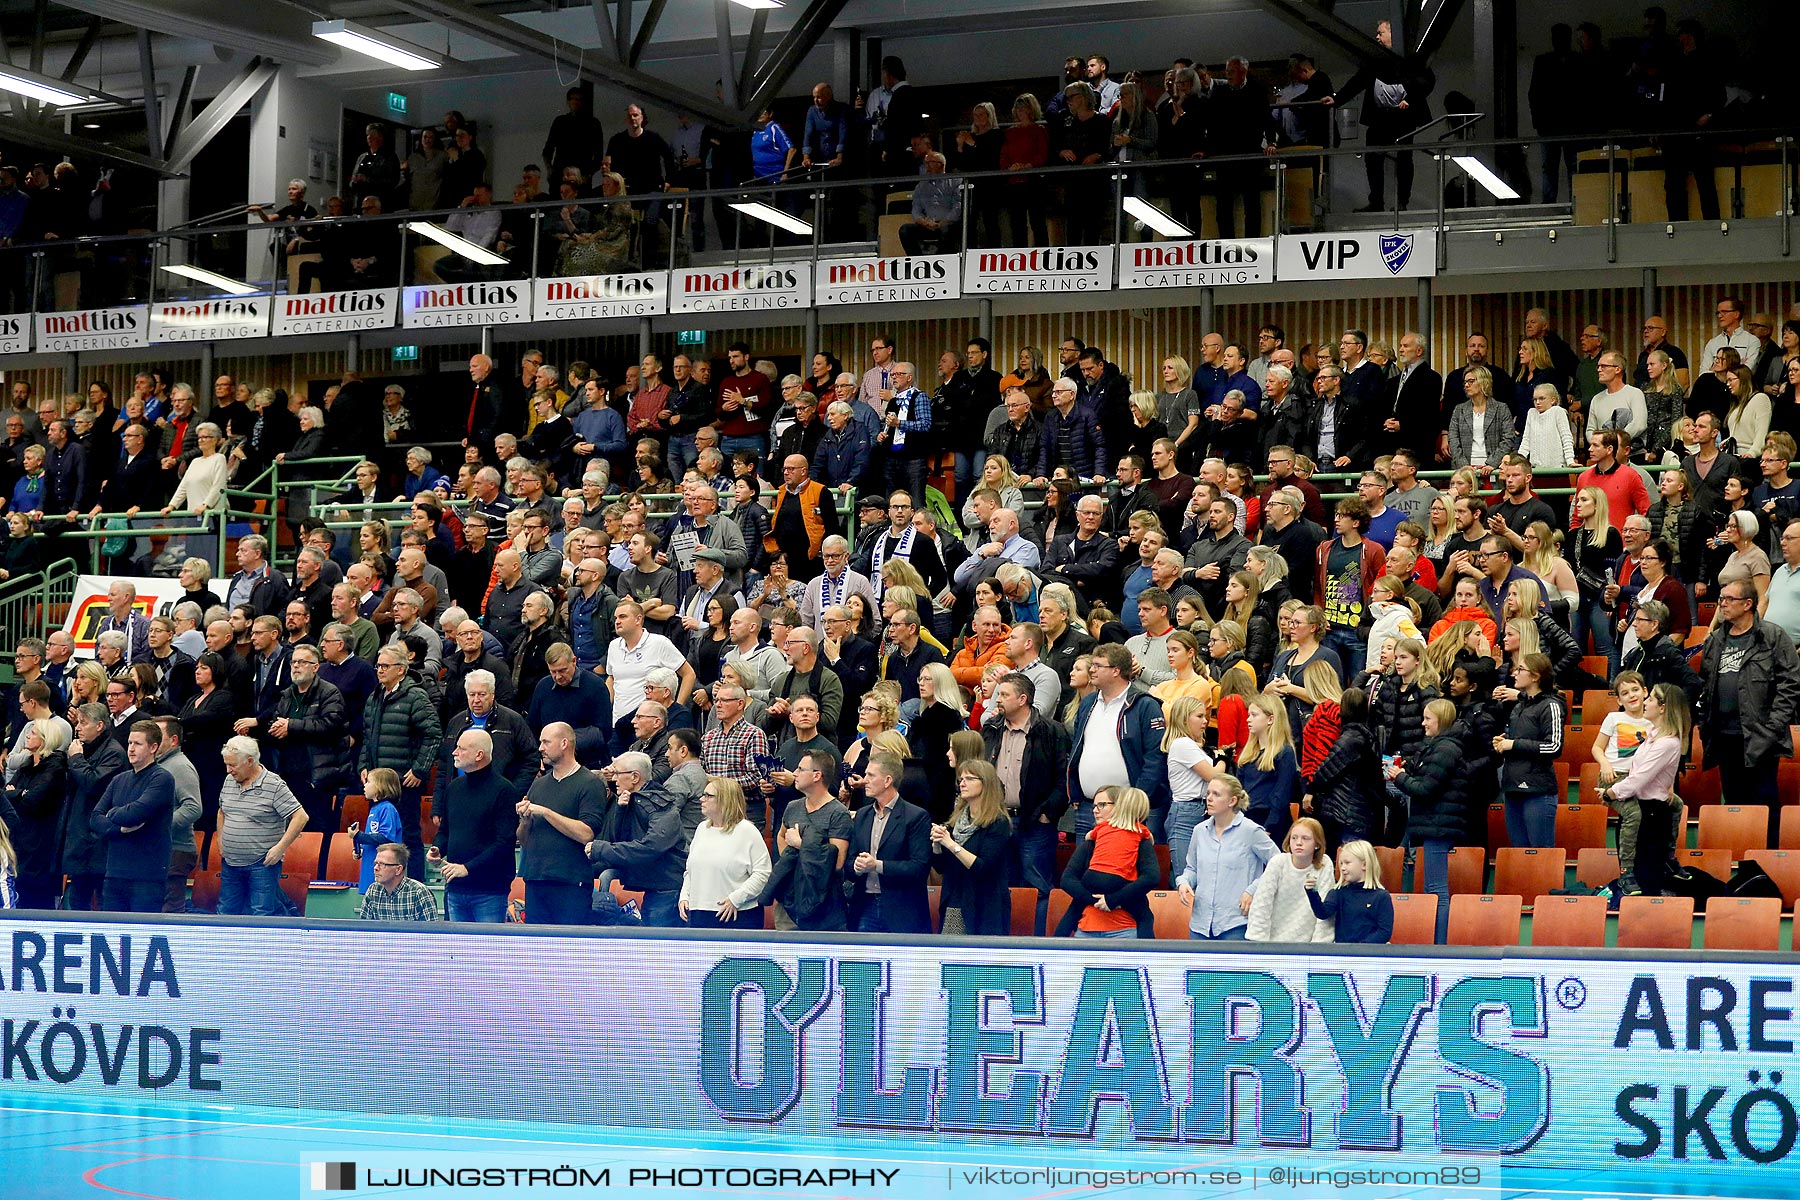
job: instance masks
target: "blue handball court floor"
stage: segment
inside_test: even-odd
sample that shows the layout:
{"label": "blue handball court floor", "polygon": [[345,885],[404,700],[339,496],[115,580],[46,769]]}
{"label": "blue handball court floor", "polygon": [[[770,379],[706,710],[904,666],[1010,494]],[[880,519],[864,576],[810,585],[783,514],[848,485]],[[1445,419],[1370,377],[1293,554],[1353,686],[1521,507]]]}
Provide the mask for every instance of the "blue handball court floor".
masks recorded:
{"label": "blue handball court floor", "polygon": [[[689,1196],[862,1198],[964,1196],[977,1200],[1060,1200],[1073,1197],[1252,1198],[1311,1200],[1654,1200],[1660,1197],[1791,1200],[1800,1193],[1786,1167],[1740,1177],[1720,1191],[1701,1186],[1685,1171],[1652,1172],[1626,1181],[1605,1169],[1483,1172],[1477,1182],[1464,1174],[1453,1183],[1419,1174],[1370,1187],[1294,1178],[1295,1170],[1357,1168],[1354,1156],[1269,1152],[1260,1156],[1195,1147],[1136,1152],[1096,1152],[1053,1141],[1023,1146],[890,1135],[876,1138],[797,1138],[749,1130],[724,1135],[519,1122],[464,1121],[320,1111],[112,1102],[8,1089],[0,1092],[0,1197],[5,1200],[125,1197],[164,1200],[284,1200],[289,1197],[618,1197]],[[1450,1162],[1375,1163],[1430,1171]],[[421,1177],[427,1167],[460,1172],[451,1179]]]}

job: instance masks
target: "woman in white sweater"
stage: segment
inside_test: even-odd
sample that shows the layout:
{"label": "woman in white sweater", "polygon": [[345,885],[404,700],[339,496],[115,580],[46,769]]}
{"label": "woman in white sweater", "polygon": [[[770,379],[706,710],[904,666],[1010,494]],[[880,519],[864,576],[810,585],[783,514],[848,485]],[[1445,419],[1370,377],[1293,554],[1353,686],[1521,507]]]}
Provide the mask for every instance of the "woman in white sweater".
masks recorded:
{"label": "woman in white sweater", "polygon": [[1557,387],[1550,384],[1538,384],[1533,393],[1533,408],[1527,415],[1518,452],[1529,459],[1535,471],[1552,471],[1574,464],[1574,448],[1569,414],[1561,405]]}
{"label": "woman in white sweater", "polygon": [[1308,886],[1315,887],[1321,897],[1328,894],[1335,881],[1331,863],[1324,850],[1325,840],[1321,824],[1312,817],[1301,817],[1293,824],[1284,843],[1285,854],[1271,859],[1257,885],[1248,917],[1246,940],[1258,942],[1288,943],[1331,942],[1335,940],[1333,922],[1315,917],[1308,895]]}
{"label": "woman in white sweater", "polygon": [[199,516],[212,508],[221,496],[227,480],[229,461],[220,451],[222,432],[217,424],[206,422],[196,428],[196,440],[201,454],[189,463],[173,496],[160,513],[166,517],[176,510],[183,510]]}
{"label": "woman in white sweater", "polygon": [[764,912],[758,900],[771,875],[772,863],[761,832],[745,818],[745,799],[740,785],[732,779],[709,776],[701,797],[703,820],[693,835],[678,904],[681,915],[694,928],[732,927],[762,929]]}

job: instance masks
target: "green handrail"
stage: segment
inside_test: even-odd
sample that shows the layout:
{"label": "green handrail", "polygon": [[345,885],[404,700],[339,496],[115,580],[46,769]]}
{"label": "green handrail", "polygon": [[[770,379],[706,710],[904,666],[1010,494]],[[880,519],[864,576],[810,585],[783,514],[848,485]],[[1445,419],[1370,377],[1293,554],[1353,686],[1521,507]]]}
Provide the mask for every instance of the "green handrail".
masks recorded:
{"label": "green handrail", "polygon": [[13,679],[14,653],[18,641],[28,637],[45,637],[51,630],[52,615],[60,605],[64,614],[74,595],[78,573],[74,561],[62,559],[42,571],[0,582],[0,629],[7,631],[7,636],[0,639],[0,668],[8,682]]}

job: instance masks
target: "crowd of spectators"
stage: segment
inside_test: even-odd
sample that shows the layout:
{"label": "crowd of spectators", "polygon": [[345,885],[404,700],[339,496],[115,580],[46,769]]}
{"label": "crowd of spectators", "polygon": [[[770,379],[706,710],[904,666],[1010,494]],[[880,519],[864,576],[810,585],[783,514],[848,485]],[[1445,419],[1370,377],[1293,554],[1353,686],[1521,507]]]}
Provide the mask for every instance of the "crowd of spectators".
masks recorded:
{"label": "crowd of spectators", "polygon": [[[1038,176],[1043,168],[1103,164],[1169,164],[1135,174],[1128,187],[1166,202],[1175,218],[1199,230],[1202,195],[1215,197],[1220,236],[1258,236],[1271,175],[1257,157],[1290,147],[1333,147],[1340,139],[1336,108],[1355,105],[1364,137],[1369,210],[1387,208],[1390,163],[1400,208],[1413,203],[1413,135],[1432,123],[1436,77],[1427,60],[1396,44],[1384,20],[1372,35],[1395,55],[1387,67],[1361,66],[1340,87],[1303,51],[1274,68],[1234,55],[1215,70],[1184,55],[1159,72],[1115,71],[1105,53],[1069,55],[1052,90],[952,105],[956,118],[932,117],[899,56],[881,59],[878,84],[841,101],[827,82],[812,88],[810,107],[783,122],[769,106],[741,129],[676,116],[668,128],[652,129],[643,106],[630,102],[610,138],[584,87],[571,88],[537,155],[511,184],[496,176],[474,126],[458,110],[411,132],[371,122],[342,192],[315,208],[301,179],[289,184],[286,205],[251,208],[263,222],[282,224],[281,254],[319,254],[302,268],[302,287],[390,286],[402,278],[398,226],[319,223],[318,218],[453,209],[447,228],[509,261],[489,267],[451,258],[436,269],[447,280],[520,273],[583,275],[664,263],[682,211],[692,249],[734,248],[750,234],[723,194],[709,206],[681,203],[685,192],[921,175],[900,237],[908,254],[967,242],[975,246],[1047,244],[1052,211],[1071,245],[1111,240],[1115,207],[1105,175]],[[1597,24],[1555,25],[1533,67],[1527,102],[1540,143],[1537,190],[1544,203],[1556,201],[1587,134],[1695,131],[1660,142],[1669,216],[1686,219],[1688,177],[1695,179],[1703,218],[1718,217],[1713,131],[1757,118],[1761,95],[1730,85],[1730,47],[1714,48],[1698,19],[1670,23],[1663,9],[1646,9],[1641,33],[1607,39]],[[62,164],[54,184],[36,167],[21,182],[31,204],[10,202],[7,169],[0,167],[0,235],[23,241],[85,229],[87,195]],[[868,237],[885,198],[864,188],[833,189],[825,215],[827,240]],[[1498,165],[1526,191],[1525,164],[1509,152]],[[509,206],[558,202],[540,221]],[[960,176],[1004,172],[965,195]],[[803,192],[787,192],[775,202],[797,212],[808,203]],[[1473,105],[1454,93],[1443,102],[1461,113]]]}
{"label": "crowd of spectators", "polygon": [[[224,909],[278,915],[280,863],[302,832],[335,833],[344,795],[366,796],[367,917],[434,915],[425,866],[436,863],[450,919],[500,921],[516,878],[530,919],[929,931],[928,880],[941,879],[939,930],[1004,933],[1013,885],[1037,889],[1040,932],[1056,889],[1074,898],[1059,931],[1122,938],[1146,932],[1163,847],[1196,936],[1376,940],[1393,924],[1372,846],[1412,846],[1427,890],[1446,897],[1450,848],[1488,843],[1488,805],[1503,804],[1510,846],[1550,846],[1570,692],[1613,687],[1622,708],[1596,746],[1604,799],[1619,809],[1624,891],[1665,886],[1690,727],[1734,800],[1781,807],[1774,781],[1800,701],[1800,484],[1788,475],[1800,422],[1800,322],[1751,315],[1726,296],[1697,374],[1654,316],[1633,362],[1590,325],[1571,349],[1538,309],[1527,315],[1511,392],[1474,332],[1463,363],[1439,374],[1412,332],[1392,351],[1354,328],[1294,351],[1274,324],[1248,344],[1205,333],[1194,366],[1171,353],[1153,390],[1136,388],[1100,348],[1066,337],[1055,365],[1026,345],[1003,377],[981,337],[921,368],[890,337],[873,337],[861,370],[821,352],[806,375],[779,378],[741,342],[716,381],[695,361],[646,356],[617,395],[594,380],[573,396],[535,350],[503,381],[486,355],[471,359],[455,477],[407,453],[399,529],[366,507],[396,496],[375,460],[298,519],[292,572],[276,570],[266,538],[242,536],[221,600],[202,558],[182,564],[183,601],[146,620],[129,582],[113,587],[93,663],[75,663],[68,634],[17,643],[0,867],[20,905],[182,910],[200,836],[219,840]],[[120,416],[99,392],[83,408],[89,428],[124,435],[101,498],[143,460],[160,484],[191,488],[207,460],[254,456],[272,411],[222,377],[204,421],[179,383],[165,408],[149,372]],[[49,409],[45,442],[21,432],[9,547],[56,548],[33,524],[81,520],[84,506],[34,500],[67,485],[71,422]],[[1542,497],[1523,444],[1557,446],[1548,468],[1573,494]],[[193,423],[194,455],[158,430],[161,419]],[[378,429],[395,414],[346,389]],[[646,495],[679,495],[674,514],[654,517]],[[1455,467],[1441,491],[1418,475]],[[32,407],[15,393],[8,432]]]}

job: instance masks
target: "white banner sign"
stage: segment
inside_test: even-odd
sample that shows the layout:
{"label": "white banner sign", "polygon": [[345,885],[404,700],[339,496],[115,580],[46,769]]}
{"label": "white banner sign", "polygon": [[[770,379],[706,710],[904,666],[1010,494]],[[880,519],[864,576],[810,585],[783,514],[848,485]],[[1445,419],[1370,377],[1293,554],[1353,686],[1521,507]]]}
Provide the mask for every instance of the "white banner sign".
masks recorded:
{"label": "white banner sign", "polygon": [[792,311],[811,307],[813,274],[804,263],[787,263],[775,265],[758,265],[713,269],[689,269],[674,271],[671,276],[670,311],[674,313],[702,312]]}
{"label": "white banner sign", "polygon": [[1276,277],[1282,281],[1298,281],[1432,277],[1436,272],[1436,232],[1432,230],[1414,231],[1285,235],[1281,238]]}
{"label": "white banner sign", "polygon": [[816,264],[815,290],[817,305],[828,305],[950,299],[961,295],[961,264],[957,254],[891,258],[859,258],[821,261]]}
{"label": "white banner sign", "polygon": [[657,316],[668,312],[668,277],[663,271],[547,279],[538,279],[534,284],[534,311],[538,320],[573,320]]}
{"label": "white banner sign", "polygon": [[436,328],[517,324],[531,320],[531,284],[529,280],[512,280],[426,285],[405,288],[403,295],[403,328]]}
{"label": "white banner sign", "polygon": [[177,302],[160,302],[150,305],[150,341],[155,342],[193,342],[264,337],[268,333],[271,301],[269,296],[248,296]]}
{"label": "white banner sign", "polygon": [[35,317],[37,350],[45,352],[76,352],[105,349],[145,347],[148,343],[148,310],[143,306],[126,307],[65,312],[39,313]]}
{"label": "white banner sign", "polygon": [[398,321],[398,293],[396,289],[362,289],[345,291],[281,296],[275,304],[273,332],[277,336],[346,332],[392,328]]}
{"label": "white banner sign", "polygon": [[1135,244],[1122,248],[1118,284],[1121,289],[1205,287],[1269,283],[1275,279],[1275,240],[1271,238],[1235,240],[1190,240]]}
{"label": "white banner sign", "polygon": [[[187,592],[177,578],[147,577],[125,577],[81,574],[78,579],[63,629],[74,636],[78,657],[93,658],[98,624],[110,611],[109,590],[116,581],[131,584],[136,593],[134,611],[148,617],[167,614]],[[223,603],[227,599],[226,580],[212,579],[207,586]]]}
{"label": "white banner sign", "polygon": [[24,353],[29,349],[31,329],[29,317],[24,314],[0,316],[0,354]]}
{"label": "white banner sign", "polygon": [[972,250],[965,253],[963,288],[967,293],[1068,293],[1111,290],[1114,270],[1114,247],[1084,247],[995,250]]}

